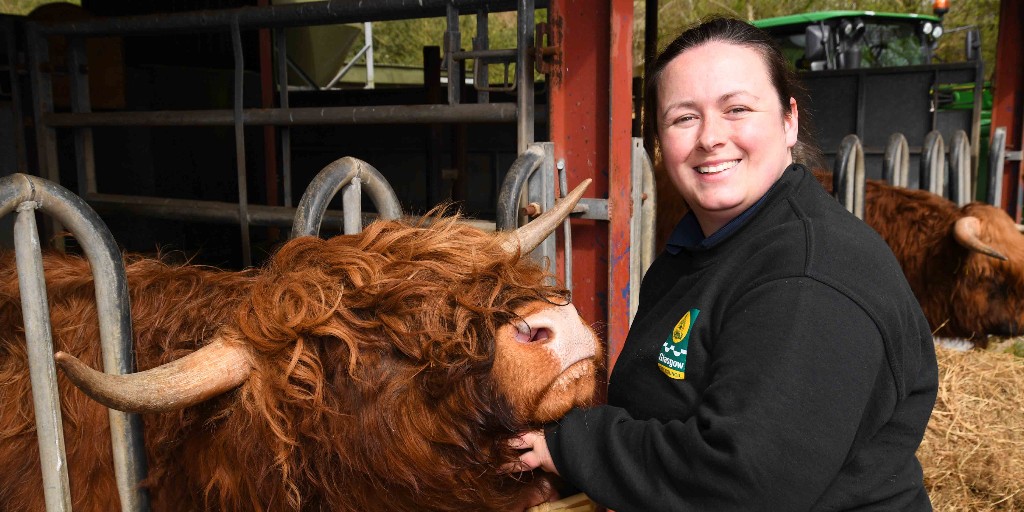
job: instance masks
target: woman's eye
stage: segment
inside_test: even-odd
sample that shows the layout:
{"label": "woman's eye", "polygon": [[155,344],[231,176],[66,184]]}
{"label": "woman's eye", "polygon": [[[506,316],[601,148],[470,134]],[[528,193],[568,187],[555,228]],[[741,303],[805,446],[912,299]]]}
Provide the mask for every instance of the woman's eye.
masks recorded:
{"label": "woman's eye", "polygon": [[740,114],[748,112],[750,110],[746,107],[733,107],[728,110],[728,113],[733,114]]}

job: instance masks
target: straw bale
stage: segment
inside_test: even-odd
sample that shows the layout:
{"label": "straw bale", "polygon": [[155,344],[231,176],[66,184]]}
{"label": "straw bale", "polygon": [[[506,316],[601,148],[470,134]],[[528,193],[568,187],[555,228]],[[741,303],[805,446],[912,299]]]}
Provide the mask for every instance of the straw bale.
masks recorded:
{"label": "straw bale", "polygon": [[958,351],[936,346],[940,375],[938,396],[924,439],[917,453],[923,467],[925,483],[936,511],[1024,511],[1024,359],[1009,353],[982,350]]}

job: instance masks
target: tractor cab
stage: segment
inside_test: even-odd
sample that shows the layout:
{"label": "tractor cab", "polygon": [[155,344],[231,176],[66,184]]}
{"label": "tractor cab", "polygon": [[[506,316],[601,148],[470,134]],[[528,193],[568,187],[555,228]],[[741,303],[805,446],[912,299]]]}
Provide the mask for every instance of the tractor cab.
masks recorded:
{"label": "tractor cab", "polygon": [[903,14],[868,11],[823,11],[757,20],[752,23],[773,35],[785,54],[797,69],[810,71],[897,67],[930,64],[938,40],[943,34],[942,19],[936,16],[913,14]]}

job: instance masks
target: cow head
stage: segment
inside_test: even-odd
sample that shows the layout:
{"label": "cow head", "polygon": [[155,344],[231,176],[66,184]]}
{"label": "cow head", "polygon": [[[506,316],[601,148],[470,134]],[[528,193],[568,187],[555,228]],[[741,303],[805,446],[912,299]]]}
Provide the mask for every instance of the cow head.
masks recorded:
{"label": "cow head", "polygon": [[940,333],[949,333],[978,340],[989,334],[1014,336],[1024,333],[1024,236],[1020,233],[1018,225],[1001,209],[982,203],[972,203],[961,208],[961,215],[954,225],[952,238],[966,250],[956,272],[958,278],[951,293],[951,307],[948,326],[940,329]]}

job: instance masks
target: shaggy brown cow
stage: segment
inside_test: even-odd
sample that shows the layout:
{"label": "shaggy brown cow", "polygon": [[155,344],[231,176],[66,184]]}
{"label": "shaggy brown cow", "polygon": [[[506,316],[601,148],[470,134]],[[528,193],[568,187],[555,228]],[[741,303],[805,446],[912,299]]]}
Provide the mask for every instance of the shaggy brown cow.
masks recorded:
{"label": "shaggy brown cow", "polygon": [[[307,236],[287,242],[261,271],[230,272],[195,266],[172,266],[150,259],[133,259],[127,266],[138,368],[181,367],[199,374],[160,376],[164,368],[123,376],[101,375],[64,353],[57,358],[68,374],[98,400],[124,410],[143,411],[149,471],[146,481],[154,511],[333,510],[362,511],[445,510],[507,510],[527,508],[551,490],[543,476],[505,474],[501,469],[517,459],[507,440],[521,431],[537,427],[592,399],[602,350],[592,330],[581,321],[564,288],[546,283],[547,272],[518,254],[539,242],[582,195],[582,186],[550,213],[520,229],[520,237],[488,234],[445,217],[417,226],[388,220],[371,224],[361,234],[322,239]],[[12,254],[0,259],[0,510],[41,511],[44,506],[17,279]],[[73,507],[77,511],[118,511],[106,411],[58,374]],[[50,254],[44,260],[55,346],[97,368],[100,364],[93,280],[86,260]],[[185,382],[205,384],[202,390],[185,389]],[[204,374],[203,365],[219,368]]]}
{"label": "shaggy brown cow", "polygon": [[[972,203],[959,208],[952,201],[926,191],[894,187],[882,181],[867,180],[865,191],[865,221],[878,232],[894,252],[936,336],[968,339],[983,347],[987,345],[987,335],[1013,336],[1024,333],[1024,240],[1015,223],[1004,211],[984,203]],[[688,208],[663,174],[658,174],[657,238],[659,247],[663,247],[675,225]],[[832,189],[831,173],[815,172],[816,176],[828,192]]]}

